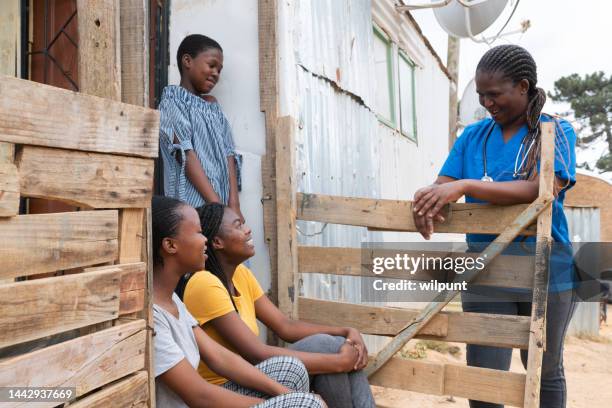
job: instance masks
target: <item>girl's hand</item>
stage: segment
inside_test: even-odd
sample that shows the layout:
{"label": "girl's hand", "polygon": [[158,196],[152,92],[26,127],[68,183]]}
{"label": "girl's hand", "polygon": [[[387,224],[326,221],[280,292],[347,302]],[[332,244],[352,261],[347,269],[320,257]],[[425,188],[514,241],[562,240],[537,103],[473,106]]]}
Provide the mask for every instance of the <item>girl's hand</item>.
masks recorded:
{"label": "girl's hand", "polygon": [[354,368],[357,364],[359,355],[357,349],[352,345],[348,343],[344,343],[341,347],[338,354],[339,362],[339,366],[340,372],[349,372],[354,370]]}
{"label": "girl's hand", "polygon": [[353,369],[358,370],[363,369],[367,365],[368,361],[368,351],[363,339],[359,331],[353,328],[348,328],[347,334],[346,338],[348,343],[355,347],[358,352],[358,356],[357,361]]}
{"label": "girl's hand", "polygon": [[444,217],[439,213],[444,206],[451,202],[455,202],[465,194],[465,186],[463,180],[459,180],[440,184],[433,184],[419,190],[415,193],[413,205],[413,216],[417,229],[425,239],[429,239],[433,232],[433,225],[434,219],[439,222],[444,222]]}

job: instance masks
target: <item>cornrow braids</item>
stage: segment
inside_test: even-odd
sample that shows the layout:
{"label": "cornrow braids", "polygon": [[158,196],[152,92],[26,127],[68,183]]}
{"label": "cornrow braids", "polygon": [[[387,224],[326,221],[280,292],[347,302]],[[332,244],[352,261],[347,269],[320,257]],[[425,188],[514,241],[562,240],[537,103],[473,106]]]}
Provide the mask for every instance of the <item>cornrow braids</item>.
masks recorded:
{"label": "cornrow braids", "polygon": [[[208,203],[196,209],[200,218],[202,230],[202,234],[207,237],[209,243],[207,247],[207,259],[205,265],[205,269],[217,277],[223,284],[227,291],[233,306],[236,311],[238,310],[233,299],[228,280],[219,261],[218,256],[212,244],[213,239],[218,235],[223,218],[224,212],[226,207],[219,203]],[[182,300],[185,292],[184,291],[188,281],[192,275],[187,273],[179,282],[176,292]]]}
{"label": "cornrow braids", "polygon": [[154,196],[152,199],[152,227],[153,249],[153,259],[154,265],[163,265],[163,259],[161,255],[161,247],[163,239],[169,237],[175,237],[178,232],[179,225],[183,218],[179,210],[183,206],[188,204],[173,198],[161,196]]}
{"label": "cornrow braids", "polygon": [[537,165],[541,152],[541,144],[539,134],[540,116],[546,100],[546,92],[541,88],[537,87],[537,65],[529,52],[520,46],[510,44],[493,47],[484,54],[477,66],[477,71],[491,73],[499,73],[516,84],[524,79],[529,82],[528,99],[528,105],[525,114],[528,128],[527,145],[534,139],[534,144],[527,156],[524,174],[521,178],[532,179],[537,176]]}

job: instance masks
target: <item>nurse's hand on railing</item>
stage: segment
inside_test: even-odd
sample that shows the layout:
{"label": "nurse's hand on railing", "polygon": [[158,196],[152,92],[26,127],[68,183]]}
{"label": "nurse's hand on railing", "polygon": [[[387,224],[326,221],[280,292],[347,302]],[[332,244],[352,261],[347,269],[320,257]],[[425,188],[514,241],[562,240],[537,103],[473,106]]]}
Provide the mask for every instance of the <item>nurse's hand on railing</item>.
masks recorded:
{"label": "nurse's hand on railing", "polygon": [[446,204],[456,201],[464,195],[464,185],[463,180],[457,180],[438,184],[433,184],[418,190],[415,194],[412,208],[415,225],[419,233],[426,239],[430,239],[434,231],[434,221],[442,222],[446,219],[439,213]]}

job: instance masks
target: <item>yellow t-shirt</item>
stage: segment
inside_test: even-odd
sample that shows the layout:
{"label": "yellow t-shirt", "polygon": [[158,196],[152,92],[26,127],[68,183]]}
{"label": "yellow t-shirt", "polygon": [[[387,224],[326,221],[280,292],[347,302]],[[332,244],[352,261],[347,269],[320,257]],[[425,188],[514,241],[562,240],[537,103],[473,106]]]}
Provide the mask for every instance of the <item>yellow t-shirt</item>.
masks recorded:
{"label": "yellow t-shirt", "polygon": [[[201,326],[213,319],[227,314],[234,311],[228,292],[221,281],[214,275],[206,270],[194,274],[187,283],[184,294],[184,303],[189,311],[195,318]],[[259,333],[255,311],[255,301],[265,294],[250,269],[243,265],[239,265],[233,276],[233,284],[239,295],[233,297],[240,317],[257,337]],[[219,385],[224,383],[228,380],[216,374],[200,361],[198,368],[199,374],[210,383]],[[214,341],[235,352],[237,351],[227,343],[211,325],[204,325],[204,330]]]}

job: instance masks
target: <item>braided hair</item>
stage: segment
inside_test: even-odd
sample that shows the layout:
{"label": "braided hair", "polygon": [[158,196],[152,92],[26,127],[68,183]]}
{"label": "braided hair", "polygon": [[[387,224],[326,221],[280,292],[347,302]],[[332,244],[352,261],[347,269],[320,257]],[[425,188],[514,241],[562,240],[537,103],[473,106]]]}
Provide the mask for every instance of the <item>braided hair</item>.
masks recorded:
{"label": "braided hair", "polygon": [[535,61],[529,52],[520,46],[508,44],[510,45],[500,45],[492,48],[485,53],[477,65],[477,72],[496,73],[502,74],[504,78],[511,80],[515,85],[524,79],[529,82],[528,99],[528,104],[526,112],[526,120],[528,128],[527,145],[533,140],[535,140],[526,160],[525,179],[533,179],[537,174],[537,164],[541,151],[541,139],[539,135],[539,128],[540,116],[546,100],[546,92],[541,88],[537,87],[537,69]]}
{"label": "braided hair", "polygon": [[178,47],[176,58],[180,75],[182,76],[183,72],[182,57],[187,54],[194,58],[200,53],[210,49],[216,49],[223,53],[223,51],[219,43],[213,39],[204,35],[198,34],[192,34],[185,37]]}
{"label": "braided hair", "polygon": [[[207,259],[205,265],[205,269],[217,277],[222,282],[228,293],[235,310],[237,310],[232,294],[230,290],[229,281],[219,261],[218,256],[213,246],[212,241],[219,233],[226,207],[219,203],[208,203],[196,209],[199,216],[202,229],[202,234],[207,237],[209,243],[207,247]],[[180,281],[176,291],[180,298],[183,299],[185,287],[189,279],[192,275],[187,273]]]}
{"label": "braided hair", "polygon": [[154,265],[163,265],[163,258],[161,255],[161,249],[163,238],[174,237],[177,235],[180,222],[182,221],[183,217],[180,211],[181,207],[188,204],[173,198],[161,196],[154,196],[152,199],[152,228],[153,250],[153,259]]}

